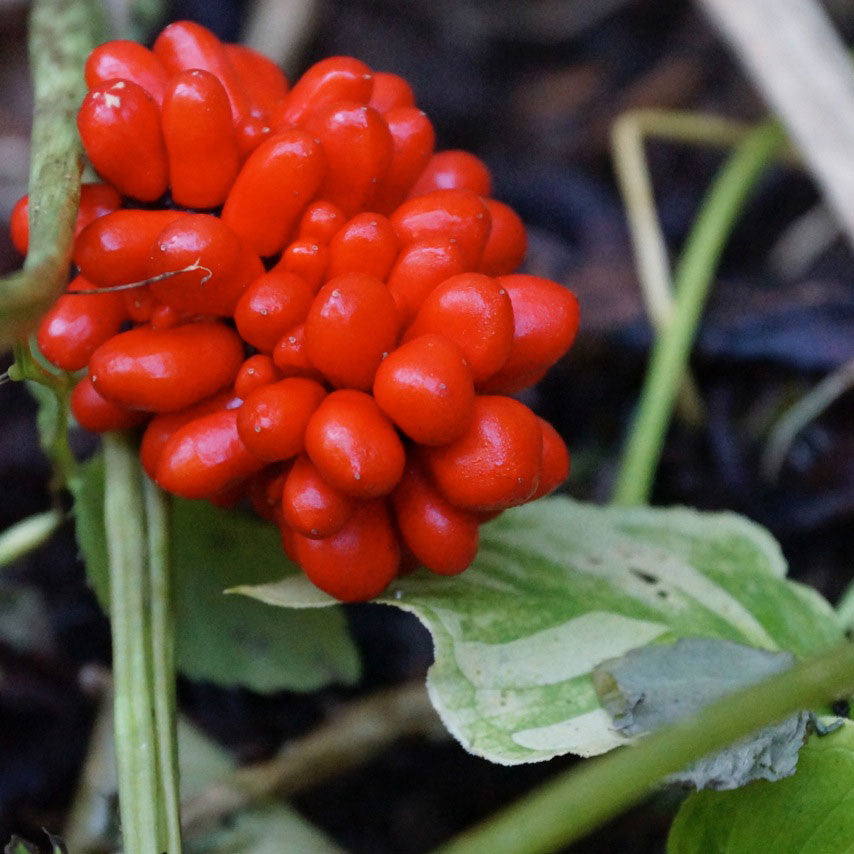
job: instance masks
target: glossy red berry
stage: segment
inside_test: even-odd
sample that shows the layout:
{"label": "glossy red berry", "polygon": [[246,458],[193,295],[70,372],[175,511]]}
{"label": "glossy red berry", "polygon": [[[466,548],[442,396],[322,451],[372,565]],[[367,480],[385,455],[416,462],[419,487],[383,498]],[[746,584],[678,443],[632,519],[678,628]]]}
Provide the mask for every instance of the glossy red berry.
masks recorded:
{"label": "glossy red berry", "polygon": [[448,239],[436,238],[411,244],[401,251],[387,279],[387,286],[395,301],[403,325],[408,325],[414,318],[425,299],[439,284],[451,277],[464,272],[465,266],[455,243],[451,243]]}
{"label": "glossy red berry", "polygon": [[146,276],[157,280],[150,283],[151,291],[158,300],[180,311],[220,316],[231,315],[245,289],[265,271],[260,259],[219,217],[208,214],[187,214],[166,226],[153,242]]}
{"label": "glossy red berry", "polygon": [[288,89],[288,81],[281,69],[271,60],[254,49],[238,44],[224,44],[225,53],[250,101],[250,111],[253,115],[262,116],[268,121],[273,111],[286,96]]}
{"label": "glossy red berry", "polygon": [[471,372],[460,348],[442,335],[428,334],[412,339],[389,354],[377,370],[373,388],[374,397],[381,409],[403,432],[417,443],[425,445],[443,445],[455,440],[465,431],[472,417],[474,402],[474,385]]}
{"label": "glossy red berry", "polygon": [[492,179],[490,171],[480,158],[464,150],[448,150],[435,153],[429,161],[408,193],[410,198],[437,190],[448,189],[463,189],[470,190],[481,196],[490,196],[492,188]]}
{"label": "glossy red berry", "polygon": [[494,511],[524,503],[537,489],[541,472],[543,445],[542,432],[536,416],[523,404],[511,398],[500,396],[477,396],[475,401],[473,418],[466,432],[454,442],[447,446],[425,449],[424,455],[430,474],[442,494],[455,506],[472,511]]}
{"label": "glossy red berry", "polygon": [[162,105],[162,125],[168,160],[171,191],[174,201],[181,206],[200,209],[217,207],[224,202],[239,170],[241,158],[227,94],[217,77],[205,71],[194,69],[178,73],[170,79]]}
{"label": "glossy red berry", "polygon": [[355,498],[368,499],[388,494],[398,482],[403,471],[405,456],[404,448],[393,426],[370,395],[355,390],[341,390],[329,394],[312,416],[306,429],[305,442],[308,455],[324,479],[344,493]]}
{"label": "glossy red berry", "polygon": [[405,342],[430,332],[443,335],[458,346],[467,360],[476,384],[495,374],[507,360],[513,341],[513,309],[508,295],[496,280],[482,274],[466,273],[451,277],[432,290],[425,299],[404,337]]}
{"label": "glossy red berry", "polygon": [[200,401],[231,384],[243,361],[243,348],[239,338],[230,328],[218,323],[198,322],[162,330],[140,327],[115,335],[96,350],[89,363],[89,376],[97,391],[107,399],[129,408],[153,412],[176,411]]}
{"label": "glossy red berry", "polygon": [[542,458],[542,468],[539,486],[529,500],[534,500],[549,494],[562,484],[568,478],[570,466],[570,456],[565,443],[554,427],[542,418],[537,418],[542,432],[543,451]]}
{"label": "glossy red berry", "polygon": [[279,261],[272,270],[297,275],[308,285],[312,293],[316,293],[324,282],[329,263],[329,247],[313,238],[301,238],[290,243],[284,251]]}
{"label": "glossy red berry", "polygon": [[310,580],[318,587],[341,601],[349,602],[364,601],[379,595],[396,576],[400,562],[400,548],[385,501],[371,501],[357,507],[348,522],[336,533],[324,539],[312,539],[296,534],[294,538],[294,553],[300,565]]}
{"label": "glossy red berry", "polygon": [[394,301],[384,284],[376,278],[360,273],[351,273],[333,278],[320,290],[311,306],[305,324],[306,353],[311,364],[327,378],[333,386],[370,390],[377,369],[384,356],[394,348],[398,338],[399,322]]}
{"label": "glossy red berry", "polygon": [[308,457],[302,455],[295,460],[285,482],[281,497],[283,521],[302,536],[313,538],[324,538],[335,534],[347,523],[356,507],[357,502],[325,481]]}
{"label": "glossy red berry", "polygon": [[388,72],[374,72],[373,79],[373,86],[370,97],[369,105],[381,113],[387,113],[392,109],[415,106],[415,95],[409,83],[401,76]]}
{"label": "glossy red berry", "polygon": [[234,123],[238,124],[250,115],[250,102],[239,75],[229,59],[223,44],[211,31],[196,23],[188,21],[178,21],[167,26],[156,39],[153,48],[155,55],[159,58],[169,75],[173,76],[185,70],[198,69],[208,72],[218,78],[228,96]]}
{"label": "glossy red berry", "polygon": [[308,359],[305,343],[305,324],[299,324],[284,334],[277,343],[272,355],[275,364],[284,377],[299,376],[315,379],[322,381],[323,377],[313,366]]}
{"label": "glossy red berry", "polygon": [[386,122],[380,114],[365,104],[352,101],[337,101],[312,112],[306,123],[306,129],[318,138],[326,160],[326,172],[320,191],[321,196],[335,204],[348,216],[370,207],[377,190],[377,184],[384,175],[392,159],[393,142]]}
{"label": "glossy red berry", "polygon": [[104,399],[94,388],[88,378],[84,377],[77,383],[70,397],[70,407],[75,419],[80,426],[93,432],[103,432],[129,429],[137,426],[146,419],[145,413],[130,410]]}
{"label": "glossy red berry", "polygon": [[305,211],[300,221],[298,232],[298,238],[324,244],[328,244],[333,237],[346,223],[346,217],[338,206],[324,200],[320,200],[311,204]]}
{"label": "glossy red berry", "polygon": [[282,375],[270,355],[258,353],[248,358],[242,365],[234,381],[234,392],[238,397],[245,398],[256,389],[270,384],[282,379]]}
{"label": "glossy red berry", "polygon": [[97,219],[81,231],[74,245],[74,260],[86,278],[101,287],[105,287],[142,281],[147,277],[150,255],[156,239],[167,225],[187,215],[181,211],[163,210],[139,210],[129,209],[115,211]]}
{"label": "glossy red berry", "polygon": [[37,332],[37,341],[39,349],[46,359],[60,369],[71,372],[83,369],[97,348],[117,333],[127,318],[127,313],[122,295],[115,293],[96,293],[93,285],[81,276],[76,276],[67,289],[75,291],[94,291],[90,294],[66,294],[61,296],[42,319]]}
{"label": "glossy red berry", "polygon": [[435,145],[435,134],[432,124],[424,112],[414,107],[397,107],[384,114],[385,119],[392,139],[393,149],[390,163],[377,188],[373,204],[376,210],[389,215],[406,197],[408,192],[431,158]]}
{"label": "glossy red berry", "polygon": [[168,81],[168,75],[162,63],[154,53],[139,43],[128,40],[111,40],[97,47],[90,54],[85,65],[85,78],[88,88],[93,89],[112,81],[121,79],[133,82],[142,88],[155,100],[158,105],[162,104]]}
{"label": "glossy red berry", "polygon": [[271,353],[282,336],[289,330],[304,321],[313,300],[313,292],[303,279],[294,274],[275,269],[254,280],[241,297],[234,311],[235,322],[242,338],[256,348],[266,353]]}
{"label": "glossy red berry", "polygon": [[302,124],[311,113],[332,102],[344,100],[367,104],[373,87],[373,76],[370,68],[359,60],[349,57],[338,56],[325,59],[312,66],[300,77],[272,117],[276,129]]}
{"label": "glossy red berry", "polygon": [[514,331],[509,356],[498,372],[486,381],[483,388],[492,392],[514,393],[536,382],[570,347],[577,331],[579,319],[578,303],[571,291],[555,282],[539,277],[521,274],[498,277],[497,281],[507,293],[513,308]]}
{"label": "glossy red berry", "polygon": [[478,195],[468,190],[439,190],[408,200],[396,209],[390,218],[403,246],[430,239],[446,239],[455,243],[468,270],[477,269],[490,232],[490,218],[488,210]]}
{"label": "glossy red berry", "polygon": [[302,378],[286,378],[272,384],[255,389],[246,398],[237,415],[238,431],[244,443],[253,454],[263,460],[270,462],[292,458],[304,450],[304,435],[309,419],[326,396],[326,389],[316,381]]}
{"label": "glossy red berry", "polygon": [[394,230],[387,218],[377,213],[364,212],[356,215],[337,232],[329,243],[329,262],[326,275],[331,278],[347,273],[362,273],[384,280],[389,273],[397,257],[398,241]]}
{"label": "glossy red berry", "polygon": [[264,463],[248,451],[239,436],[236,424],[238,409],[218,411],[192,420],[176,430],[163,447],[157,463],[155,480],[163,489],[185,498],[196,499],[210,497],[239,483],[263,468]]}
{"label": "glossy red berry", "polygon": [[519,267],[523,260],[527,249],[527,236],[524,224],[518,215],[507,205],[494,199],[485,199],[484,203],[488,208],[491,219],[491,229],[481,258],[479,270],[487,275],[496,276],[512,273]]}
{"label": "glossy red berry", "polygon": [[168,163],[161,125],[160,110],[156,101],[141,87],[130,81],[118,80],[102,84],[88,92],[79,110],[77,124],[86,153],[98,174],[124,195],[143,201],[154,201],[165,193],[168,183]]}
{"label": "glossy red berry", "polygon": [[300,130],[293,129],[282,132],[262,143],[248,158],[238,175],[223,208],[222,219],[262,257],[269,256],[281,249],[303,210],[316,194],[326,171],[323,153],[312,136]]}
{"label": "glossy red berry", "polygon": [[478,520],[475,515],[453,506],[435,489],[417,464],[409,464],[391,499],[402,540],[418,561],[433,572],[444,575],[455,575],[465,570],[475,558],[479,543]]}

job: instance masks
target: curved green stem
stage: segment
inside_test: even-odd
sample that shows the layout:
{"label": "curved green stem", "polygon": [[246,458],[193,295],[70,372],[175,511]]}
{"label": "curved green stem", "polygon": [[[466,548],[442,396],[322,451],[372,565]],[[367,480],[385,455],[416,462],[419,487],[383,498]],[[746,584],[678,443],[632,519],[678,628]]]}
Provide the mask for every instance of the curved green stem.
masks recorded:
{"label": "curved green stem", "polygon": [[12,525],[0,533],[0,568],[15,562],[47,541],[62,523],[66,516],[60,509],[53,509],[26,518]]}
{"label": "curved green stem", "polygon": [[538,789],[517,803],[439,849],[440,854],[547,854],[578,839],[649,794],[663,777],[682,769],[699,758],[719,750],[769,724],[777,722],[801,710],[819,707],[831,700],[854,693],[854,644],[847,643],[796,665],[789,670],[714,703],[681,722],[644,738],[637,746],[619,749],[601,758],[588,761]]}
{"label": "curved green stem", "polygon": [[655,341],[636,413],[624,449],[613,497],[613,503],[626,505],[647,503],[677,394],[688,363],[691,349],[712,281],[727,239],[745,202],[769,161],[779,152],[786,140],[785,133],[776,122],[768,121],[757,127],[739,143],[710,188],[681,255],[674,278],[675,300],[670,320]]}

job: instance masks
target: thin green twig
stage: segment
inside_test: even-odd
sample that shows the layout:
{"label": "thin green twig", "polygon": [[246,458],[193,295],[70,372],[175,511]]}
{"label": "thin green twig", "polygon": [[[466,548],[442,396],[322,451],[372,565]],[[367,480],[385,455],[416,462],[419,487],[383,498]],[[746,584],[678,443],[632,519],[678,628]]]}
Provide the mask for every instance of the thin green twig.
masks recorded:
{"label": "thin green twig", "polygon": [[771,723],[777,722],[803,709],[814,709],[854,692],[854,644],[847,643],[801,663],[783,673],[720,700],[675,725],[644,738],[637,746],[619,749],[602,758],[589,761],[541,787],[507,809],[440,848],[440,854],[548,854],[580,838],[649,794],[661,779]]}
{"label": "thin green twig", "polygon": [[647,503],[676,398],[712,281],[727,239],[747,198],[772,157],[780,151],[786,140],[785,133],[775,121],[768,121],[751,131],[737,146],[709,189],[681,256],[675,274],[675,300],[673,313],[666,327],[656,338],[636,414],[625,445],[613,497],[613,503],[626,505]]}
{"label": "thin green twig", "polygon": [[46,542],[55,532],[65,519],[65,514],[57,508],[30,516],[12,525],[0,533],[0,568],[7,566],[23,557]]}

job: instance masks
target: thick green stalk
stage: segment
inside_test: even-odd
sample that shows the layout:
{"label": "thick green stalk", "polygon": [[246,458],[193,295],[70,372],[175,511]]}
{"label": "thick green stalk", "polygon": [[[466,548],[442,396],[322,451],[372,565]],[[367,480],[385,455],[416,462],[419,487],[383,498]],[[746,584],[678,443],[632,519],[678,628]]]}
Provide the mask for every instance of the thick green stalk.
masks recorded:
{"label": "thick green stalk", "polygon": [[67,280],[72,247],[73,231],[79,201],[82,149],[76,126],[76,113],[86,92],[83,71],[85,58],[95,45],[93,22],[97,17],[94,3],[87,0],[35,0],[31,11],[29,37],[30,65],[34,88],[34,108],[29,185],[29,250],[23,269],[0,280],[0,349],[7,347],[33,327],[38,319],[61,293]]}
{"label": "thick green stalk", "polygon": [[157,771],[158,759],[155,707],[152,684],[148,551],[145,527],[145,510],[140,470],[136,452],[128,438],[120,434],[106,434],[103,441],[105,464],[105,523],[109,564],[114,686],[114,719],[120,814],[125,854],[154,854],[164,850]]}
{"label": "thick green stalk", "polygon": [[143,486],[147,523],[149,564],[152,679],[155,728],[157,740],[157,771],[163,803],[161,814],[162,829],[167,839],[167,852],[181,852],[181,831],[176,726],[175,619],[170,554],[169,502],[167,496],[144,475]]}
{"label": "thick green stalk", "polygon": [[854,693],[854,644],[847,643],[796,665],[788,671],[715,702],[684,721],[644,738],[637,746],[620,749],[600,759],[591,760],[557,778],[439,849],[440,854],[547,854],[573,842],[648,795],[664,776],[682,769],[703,756],[719,750],[766,725],[777,722],[801,710],[824,706],[828,701]]}
{"label": "thick green stalk", "polygon": [[648,501],[678,391],[687,366],[692,346],[712,282],[727,239],[746,201],[766,166],[786,142],[785,133],[776,122],[768,121],[756,128],[738,144],[710,187],[684,248],[674,276],[675,301],[671,318],[655,341],[636,413],[624,449],[613,497],[613,503],[624,505],[642,504]]}

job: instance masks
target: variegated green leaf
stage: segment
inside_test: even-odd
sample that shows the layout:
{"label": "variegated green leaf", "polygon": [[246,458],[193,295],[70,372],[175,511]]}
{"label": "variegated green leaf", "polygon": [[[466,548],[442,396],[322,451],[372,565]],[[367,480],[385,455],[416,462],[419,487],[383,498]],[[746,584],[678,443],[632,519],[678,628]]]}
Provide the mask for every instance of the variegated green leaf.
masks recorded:
{"label": "variegated green leaf", "polygon": [[[686,509],[604,508],[555,497],[510,511],[482,529],[481,549],[473,566],[457,578],[443,578],[422,571],[395,582],[378,601],[413,612],[432,632],[436,658],[428,676],[429,693],[446,726],[469,751],[505,765],[543,760],[568,752],[590,756],[626,743],[597,699],[590,674],[595,665],[642,645],[686,636],[722,638],[770,650],[783,649],[802,656],[826,648],[841,639],[841,628],[830,606],[812,590],[785,580],[785,564],[778,545],[766,531],[741,517],[726,513],[704,514]],[[238,587],[235,591],[274,605],[312,608],[334,602],[298,574],[274,583]]]}

